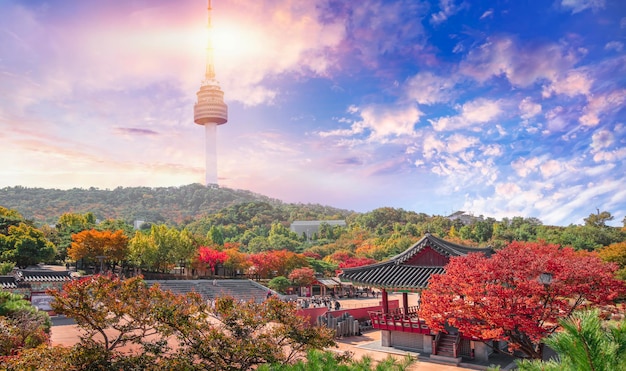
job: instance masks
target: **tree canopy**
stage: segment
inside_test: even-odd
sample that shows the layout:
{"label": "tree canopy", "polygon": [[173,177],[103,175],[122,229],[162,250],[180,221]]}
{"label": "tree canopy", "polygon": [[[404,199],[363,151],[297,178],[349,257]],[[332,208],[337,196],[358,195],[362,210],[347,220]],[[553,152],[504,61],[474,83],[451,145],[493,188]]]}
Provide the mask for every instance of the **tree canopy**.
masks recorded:
{"label": "tree canopy", "polygon": [[526,243],[514,242],[490,258],[480,254],[472,254],[462,257],[451,258],[445,274],[433,276],[422,296],[420,314],[432,329],[442,331],[446,324],[456,327],[466,336],[488,339],[507,340],[511,350],[518,349],[532,358],[541,358],[540,341],[557,330],[560,319],[567,318],[577,309],[611,304],[619,295],[625,293],[624,282],[613,277],[617,265],[603,262],[596,254],[541,242]]}
{"label": "tree canopy", "polygon": [[626,320],[622,320],[618,325],[603,322],[600,318],[598,310],[577,312],[572,317],[559,322],[564,330],[550,336],[544,343],[557,352],[558,358],[547,361],[535,360],[522,360],[517,364],[520,371],[546,371],[579,370],[610,371],[626,369]]}
{"label": "tree canopy", "polygon": [[[148,287],[140,277],[123,280],[110,275],[96,275],[65,284],[63,292],[53,291],[54,299],[51,304],[55,312],[74,318],[83,333],[78,344],[70,348],[39,348],[37,352],[24,352],[22,356],[0,359],[0,369],[55,369],[46,358],[54,356],[57,367],[76,370],[165,369],[198,370],[249,370],[264,364],[291,364],[311,350],[322,349],[334,345],[333,334],[329,329],[310,326],[296,314],[295,304],[271,298],[262,303],[249,302],[241,303],[231,297],[219,297],[211,307],[196,293],[178,295],[162,290],[156,285]],[[135,349],[130,354],[121,349],[130,345]]]}

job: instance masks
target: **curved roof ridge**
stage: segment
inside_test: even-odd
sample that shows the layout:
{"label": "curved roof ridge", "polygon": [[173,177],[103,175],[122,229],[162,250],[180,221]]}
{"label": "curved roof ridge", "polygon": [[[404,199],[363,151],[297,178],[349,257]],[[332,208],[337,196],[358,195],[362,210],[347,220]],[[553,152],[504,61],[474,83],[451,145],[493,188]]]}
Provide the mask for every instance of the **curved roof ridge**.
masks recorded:
{"label": "curved roof ridge", "polygon": [[483,247],[485,248],[467,246],[461,245],[453,242],[447,241],[429,234],[428,234],[433,242],[438,242],[442,244],[447,246],[447,247],[464,253],[474,251],[478,252],[493,251],[491,247]]}

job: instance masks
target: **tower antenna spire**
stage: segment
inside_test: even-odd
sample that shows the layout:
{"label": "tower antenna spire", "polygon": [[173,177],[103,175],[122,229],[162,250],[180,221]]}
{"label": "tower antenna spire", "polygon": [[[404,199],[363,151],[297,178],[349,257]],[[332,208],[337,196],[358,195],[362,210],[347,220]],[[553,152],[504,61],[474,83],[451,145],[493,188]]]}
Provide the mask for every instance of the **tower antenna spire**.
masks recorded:
{"label": "tower antenna spire", "polygon": [[215,79],[215,74],[213,54],[213,41],[211,15],[212,8],[211,5],[211,0],[208,0],[208,21],[207,25],[208,29],[207,36],[206,61],[205,80],[211,80]]}

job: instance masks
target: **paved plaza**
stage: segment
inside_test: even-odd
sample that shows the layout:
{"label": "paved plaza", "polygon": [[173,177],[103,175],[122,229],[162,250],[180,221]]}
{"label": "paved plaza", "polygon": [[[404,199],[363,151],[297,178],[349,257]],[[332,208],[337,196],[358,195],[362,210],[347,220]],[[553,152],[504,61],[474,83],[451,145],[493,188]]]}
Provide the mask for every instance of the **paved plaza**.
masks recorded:
{"label": "paved plaza", "polygon": [[[355,336],[337,339],[337,348],[331,349],[333,351],[340,352],[349,351],[358,359],[366,355],[377,361],[383,360],[390,355],[394,357],[401,358],[408,354],[418,358],[418,362],[411,366],[409,370],[426,371],[460,371],[467,370],[484,369],[485,365],[467,365],[467,367],[459,367],[434,363],[427,359],[423,359],[419,362],[419,354],[414,352],[400,350],[392,348],[388,348],[380,346],[380,331],[376,330],[370,330],[365,332],[360,336]],[[51,331],[52,345],[58,345],[71,346],[78,342],[79,334],[79,330],[72,320],[61,316],[53,318],[53,326]],[[366,298],[340,299],[342,309],[345,309],[378,305],[380,298],[375,298],[370,297]],[[415,305],[417,301],[417,296],[410,294],[409,299],[410,305]],[[401,300],[401,294],[390,294],[389,300]]]}

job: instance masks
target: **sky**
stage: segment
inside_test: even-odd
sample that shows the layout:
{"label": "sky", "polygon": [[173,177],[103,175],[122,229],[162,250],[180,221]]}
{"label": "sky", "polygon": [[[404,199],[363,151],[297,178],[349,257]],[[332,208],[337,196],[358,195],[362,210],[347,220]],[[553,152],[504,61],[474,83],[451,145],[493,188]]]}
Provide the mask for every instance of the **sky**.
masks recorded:
{"label": "sky", "polygon": [[[315,203],[364,212],[385,206],[444,216],[459,210],[498,219],[516,216],[539,218],[546,225],[585,224],[583,219],[598,211],[609,211],[616,219],[609,224],[621,226],[626,213],[626,3],[622,0],[506,0],[493,1],[341,0],[213,0],[212,16],[215,71],[229,108],[229,122],[217,128],[219,186],[248,190],[288,202]],[[84,188],[155,187],[180,186],[204,181],[204,129],[193,123],[193,105],[204,74],[207,33],[206,0],[0,0],[0,187]]]}

